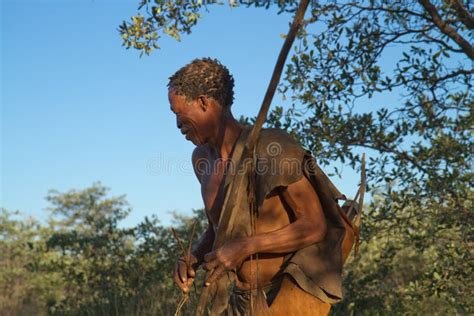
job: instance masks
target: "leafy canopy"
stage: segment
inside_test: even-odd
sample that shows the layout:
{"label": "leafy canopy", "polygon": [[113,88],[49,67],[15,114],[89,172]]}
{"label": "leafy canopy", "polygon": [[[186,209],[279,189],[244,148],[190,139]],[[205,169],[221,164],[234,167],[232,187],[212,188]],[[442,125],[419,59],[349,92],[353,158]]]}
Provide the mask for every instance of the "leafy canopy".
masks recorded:
{"label": "leafy canopy", "polygon": [[[349,299],[337,308],[377,313],[369,307],[388,310],[399,305],[399,310],[391,309],[397,313],[416,313],[409,302],[431,311],[441,304],[451,312],[462,313],[472,311],[472,306],[463,293],[471,285],[472,263],[472,214],[473,180],[472,165],[473,139],[472,135],[474,95],[473,80],[474,5],[470,1],[452,0],[367,0],[357,1],[324,0],[313,1],[279,89],[286,107],[277,106],[270,114],[266,124],[288,130],[312,151],[322,165],[333,164],[335,173],[341,174],[338,164],[359,168],[362,151],[368,154],[368,187],[380,197],[374,200],[365,220],[367,224],[362,236],[367,252],[357,264],[367,260],[368,268],[350,267],[347,275]],[[140,13],[119,27],[125,46],[150,55],[162,32],[179,39],[182,34],[189,34],[201,17],[200,13],[218,1],[156,1],[142,0],[139,4]],[[279,7],[279,13],[295,12],[297,1],[229,1],[230,6]],[[421,265],[414,272],[400,266],[405,265]],[[393,275],[406,272],[408,276],[401,280]]]}
{"label": "leafy canopy", "polygon": [[[474,20],[472,16],[472,6],[461,1],[409,1],[405,0],[351,1],[312,1],[310,14],[306,20],[280,90],[284,96],[291,95],[291,103],[286,111],[278,106],[270,115],[269,124],[290,130],[308,147],[312,150],[322,164],[338,161],[357,167],[362,149],[371,153],[369,181],[372,185],[395,183],[401,191],[415,190],[424,197],[452,198],[459,201],[458,206],[462,206],[460,199],[466,198],[465,189],[472,179],[469,175],[469,154],[472,150],[470,127],[473,123],[472,62],[474,55],[472,45]],[[224,4],[218,1],[159,1],[142,0],[139,4],[139,14],[133,17],[131,22],[123,22],[119,29],[126,47],[132,47],[149,54],[157,46],[158,34],[163,32],[180,40],[181,34],[189,34],[201,16],[200,12],[215,4]],[[297,6],[297,1],[244,1],[243,6],[267,7],[277,5],[281,12],[293,12]],[[230,0],[229,5],[237,7],[242,4]],[[388,97],[386,101],[373,101],[375,98]]]}

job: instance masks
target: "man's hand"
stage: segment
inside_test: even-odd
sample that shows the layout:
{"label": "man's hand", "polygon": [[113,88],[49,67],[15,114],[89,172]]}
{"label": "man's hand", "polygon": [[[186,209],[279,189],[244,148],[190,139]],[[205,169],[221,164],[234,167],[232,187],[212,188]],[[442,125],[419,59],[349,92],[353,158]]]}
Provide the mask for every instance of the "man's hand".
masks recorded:
{"label": "man's hand", "polygon": [[186,265],[185,258],[181,257],[179,258],[175,268],[174,279],[175,282],[180,288],[184,293],[188,293],[193,282],[196,274],[197,264],[197,259],[193,255],[189,255],[189,266]]}
{"label": "man's hand", "polygon": [[214,251],[209,253],[204,256],[204,261],[206,262],[203,266],[204,269],[209,270],[215,269],[214,270],[211,275],[207,278],[205,282],[205,286],[208,286],[212,283],[216,281],[221,277],[228,271],[235,271],[241,264],[249,255],[247,251],[246,243],[244,239],[235,239],[226,243],[221,247]]}

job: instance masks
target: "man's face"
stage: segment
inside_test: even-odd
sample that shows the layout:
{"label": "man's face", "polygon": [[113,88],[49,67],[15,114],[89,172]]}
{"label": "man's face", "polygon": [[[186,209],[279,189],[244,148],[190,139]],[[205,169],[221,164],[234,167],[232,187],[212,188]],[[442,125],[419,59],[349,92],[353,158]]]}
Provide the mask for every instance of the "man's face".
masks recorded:
{"label": "man's face", "polygon": [[175,113],[177,126],[186,139],[192,142],[196,145],[200,145],[206,143],[208,140],[209,133],[212,126],[210,119],[210,115],[209,111],[204,110],[199,100],[187,101],[186,97],[175,94],[173,90],[170,90],[168,95],[170,104],[170,108],[173,113]]}

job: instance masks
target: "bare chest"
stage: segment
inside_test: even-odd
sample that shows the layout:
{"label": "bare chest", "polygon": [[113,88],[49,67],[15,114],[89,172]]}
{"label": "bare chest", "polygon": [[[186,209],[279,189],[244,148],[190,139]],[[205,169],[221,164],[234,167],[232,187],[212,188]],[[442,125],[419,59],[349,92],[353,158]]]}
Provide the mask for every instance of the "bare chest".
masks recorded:
{"label": "bare chest", "polygon": [[[201,179],[201,192],[207,215],[214,226],[217,226],[222,209],[225,196],[225,164],[221,165],[216,164],[216,166],[212,172],[206,173]],[[291,212],[288,212],[279,195],[275,193],[267,196],[259,210],[258,226],[257,231],[262,232],[272,231],[288,224],[292,221],[291,216]]]}
{"label": "bare chest", "polygon": [[210,161],[209,165],[212,166],[201,178],[201,192],[206,212],[210,220],[213,225],[217,225],[223,204],[225,192],[224,190],[225,174],[225,164],[221,161]]}

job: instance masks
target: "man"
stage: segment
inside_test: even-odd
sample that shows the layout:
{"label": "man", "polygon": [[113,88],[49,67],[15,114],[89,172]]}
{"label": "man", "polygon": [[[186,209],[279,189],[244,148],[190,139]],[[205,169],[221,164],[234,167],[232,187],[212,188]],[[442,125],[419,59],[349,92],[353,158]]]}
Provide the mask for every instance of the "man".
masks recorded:
{"label": "man", "polygon": [[[187,266],[183,257],[177,262],[174,280],[183,291],[188,292],[195,276],[196,269],[200,266],[213,272],[205,282],[205,287],[218,281],[229,272],[235,272],[235,284],[226,310],[228,315],[247,315],[255,302],[264,297],[265,308],[273,315],[285,314],[288,308],[296,315],[324,315],[328,313],[331,304],[341,299],[340,277],[342,262],[340,249],[345,230],[334,210],[337,192],[318,187],[318,181],[314,178],[318,170],[310,156],[295,140],[283,131],[272,129],[262,129],[256,148],[255,181],[255,200],[257,213],[248,212],[251,199],[246,198],[234,211],[238,213],[232,236],[218,249],[212,248],[226,191],[226,173],[238,172],[232,159],[233,149],[244,144],[250,129],[239,124],[231,113],[234,81],[228,70],[216,60],[205,58],[193,61],[176,72],[169,80],[169,102],[177,120],[177,126],[189,141],[196,145],[192,158],[194,169],[201,186],[201,190],[209,225],[201,241],[193,251],[191,266]],[[322,204],[318,191],[325,197]],[[294,297],[288,301],[288,295]]]}

